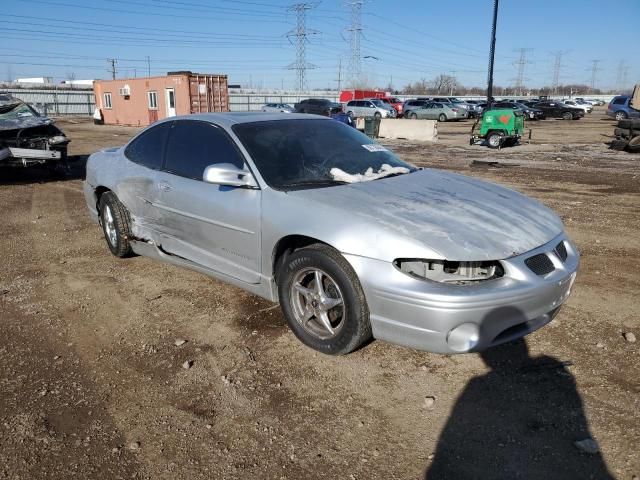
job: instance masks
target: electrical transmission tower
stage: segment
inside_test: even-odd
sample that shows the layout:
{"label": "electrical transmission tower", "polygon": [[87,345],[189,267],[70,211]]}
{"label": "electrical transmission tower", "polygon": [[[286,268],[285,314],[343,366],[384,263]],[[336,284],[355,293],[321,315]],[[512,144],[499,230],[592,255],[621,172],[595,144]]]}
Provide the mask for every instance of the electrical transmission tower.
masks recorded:
{"label": "electrical transmission tower", "polygon": [[560,73],[562,62],[562,57],[565,52],[557,51],[553,53],[555,57],[554,65],[553,70],[552,87],[554,94],[557,94],[560,80]]}
{"label": "electrical transmission tower", "polygon": [[291,6],[288,10],[296,13],[296,28],[287,33],[290,42],[295,37],[296,53],[296,61],[287,68],[297,71],[297,76],[296,87],[298,91],[302,91],[306,89],[306,70],[316,68],[314,65],[307,63],[306,58],[306,46],[309,36],[319,33],[314,30],[310,30],[306,28],[306,12],[316,6],[316,4],[308,3],[298,3]]}
{"label": "electrical transmission tower", "polygon": [[602,61],[595,59],[597,60],[592,60],[591,77],[590,86],[592,92],[595,88],[597,72],[602,69],[598,67],[598,64]]}
{"label": "electrical transmission tower", "polygon": [[350,26],[347,30],[350,34],[350,56],[348,70],[351,81],[353,83],[357,82],[360,78],[362,72],[361,61],[362,12],[362,7],[364,3],[364,0],[353,0],[346,3],[351,9],[351,22]]}
{"label": "electrical transmission tower", "polygon": [[116,78],[116,68],[117,60],[113,58],[107,59],[111,66],[110,69],[112,75],[112,79],[115,80]]}
{"label": "electrical transmission tower", "polygon": [[518,95],[522,95],[522,91],[524,86],[524,78],[525,66],[529,63],[531,63],[527,61],[527,53],[534,49],[528,48],[521,48],[514,50],[520,53],[519,59],[515,63],[518,67],[518,71],[515,83],[515,89]]}
{"label": "electrical transmission tower", "polygon": [[628,68],[623,60],[621,60],[618,66],[617,75],[617,84],[616,86],[619,92],[623,91],[626,85],[626,77],[628,72]]}

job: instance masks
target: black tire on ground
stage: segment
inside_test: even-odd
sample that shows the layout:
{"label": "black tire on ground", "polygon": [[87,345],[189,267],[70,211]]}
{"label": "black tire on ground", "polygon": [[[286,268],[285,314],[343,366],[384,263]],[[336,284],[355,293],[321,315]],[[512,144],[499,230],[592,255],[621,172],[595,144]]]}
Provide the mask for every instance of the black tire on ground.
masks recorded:
{"label": "black tire on ground", "polygon": [[[306,345],[320,352],[331,355],[343,355],[355,350],[372,337],[368,306],[359,279],[348,262],[338,251],[324,244],[315,244],[293,252],[282,264],[277,275],[280,305],[290,327],[294,334]],[[307,270],[320,270],[332,280],[339,289],[343,301],[342,306],[333,307],[339,309],[339,324],[335,327],[336,333],[334,337],[323,339],[307,330],[296,317],[296,299],[292,294],[294,281]]]}
{"label": "black tire on ground", "polygon": [[615,113],[615,119],[619,121],[628,118],[628,116],[625,111],[620,110]]}
{"label": "black tire on ground", "polygon": [[613,140],[610,145],[611,150],[624,151],[628,144],[628,140]]}
{"label": "black tire on ground", "polygon": [[619,120],[617,126],[620,128],[632,129],[636,129],[640,130],[640,119],[622,119],[624,120]]}
{"label": "black tire on ground", "polygon": [[446,115],[443,113],[439,115],[438,120],[438,121],[443,122],[445,122],[447,119]]}
{"label": "black tire on ground", "polygon": [[624,128],[615,128],[614,131],[614,135],[617,137],[621,137],[628,138],[632,136],[632,130]]}
{"label": "black tire on ground", "polygon": [[100,222],[102,227],[106,242],[112,254],[117,257],[122,258],[131,256],[133,252],[129,241],[130,235],[130,219],[128,211],[113,192],[109,191],[102,194],[99,201],[99,206]]}
{"label": "black tire on ground", "polygon": [[563,112],[562,117],[565,120],[572,120],[574,117],[573,113],[566,111],[568,112]]}
{"label": "black tire on ground", "polygon": [[413,112],[411,112],[409,116],[410,119],[415,120],[418,118],[417,113]]}
{"label": "black tire on ground", "polygon": [[495,149],[501,147],[503,143],[503,139],[504,135],[502,132],[492,132],[486,136],[486,141],[489,148]]}
{"label": "black tire on ground", "polygon": [[631,153],[640,153],[640,135],[633,137],[629,142],[626,148],[627,151]]}
{"label": "black tire on ground", "polygon": [[381,114],[380,112],[376,112],[375,111],[374,116],[376,119],[380,119],[382,115]]}

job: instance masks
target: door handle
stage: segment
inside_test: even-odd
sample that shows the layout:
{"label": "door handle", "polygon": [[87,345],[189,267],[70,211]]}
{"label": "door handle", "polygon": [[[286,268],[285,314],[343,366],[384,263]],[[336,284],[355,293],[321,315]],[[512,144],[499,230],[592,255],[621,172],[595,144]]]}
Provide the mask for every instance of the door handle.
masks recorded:
{"label": "door handle", "polygon": [[158,188],[163,191],[167,192],[172,190],[172,186],[170,184],[163,182],[162,182],[158,184]]}

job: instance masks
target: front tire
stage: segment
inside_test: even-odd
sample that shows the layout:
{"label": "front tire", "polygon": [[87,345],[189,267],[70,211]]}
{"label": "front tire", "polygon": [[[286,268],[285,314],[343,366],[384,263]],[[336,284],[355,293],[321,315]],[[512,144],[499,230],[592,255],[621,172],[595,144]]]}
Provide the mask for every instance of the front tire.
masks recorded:
{"label": "front tire", "polygon": [[502,146],[504,134],[501,132],[492,132],[486,138],[489,148],[496,149]]}
{"label": "front tire", "polygon": [[126,209],[113,192],[109,191],[104,193],[101,197],[99,203],[100,220],[107,245],[114,256],[121,258],[131,256],[133,252],[129,241],[130,235],[129,215]]}
{"label": "front tire", "polygon": [[565,112],[562,114],[562,118],[565,120],[572,120],[573,118],[573,113],[571,112]]}
{"label": "front tire", "polygon": [[292,331],[304,344],[320,352],[331,355],[342,355],[352,352],[370,339],[372,334],[368,307],[358,277],[344,257],[333,248],[322,244],[317,244],[298,250],[291,254],[282,265],[278,273],[278,284],[280,305]]}

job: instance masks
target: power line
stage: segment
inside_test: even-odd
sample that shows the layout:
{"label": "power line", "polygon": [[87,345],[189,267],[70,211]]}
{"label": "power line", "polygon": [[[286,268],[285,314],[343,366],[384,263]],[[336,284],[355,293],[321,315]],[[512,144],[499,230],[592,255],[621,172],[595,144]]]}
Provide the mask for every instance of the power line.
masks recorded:
{"label": "power line", "polygon": [[314,4],[306,3],[298,3],[291,6],[289,10],[295,12],[296,16],[296,28],[290,31],[287,36],[291,41],[291,37],[295,38],[296,48],[296,61],[292,64],[290,64],[288,68],[296,71],[297,78],[296,87],[300,92],[306,89],[306,70],[316,67],[306,62],[306,47],[309,35],[317,34],[318,32],[314,30],[307,30],[306,25],[306,12],[316,6]]}

